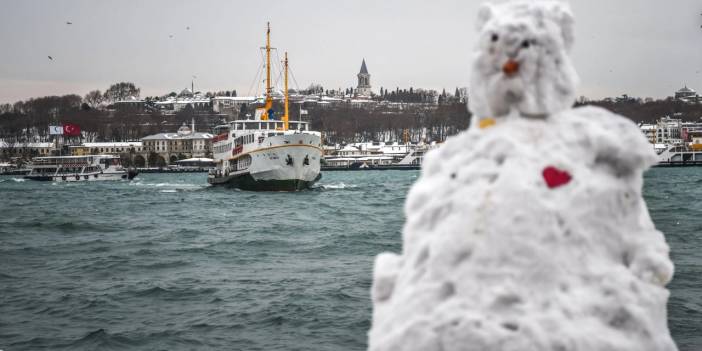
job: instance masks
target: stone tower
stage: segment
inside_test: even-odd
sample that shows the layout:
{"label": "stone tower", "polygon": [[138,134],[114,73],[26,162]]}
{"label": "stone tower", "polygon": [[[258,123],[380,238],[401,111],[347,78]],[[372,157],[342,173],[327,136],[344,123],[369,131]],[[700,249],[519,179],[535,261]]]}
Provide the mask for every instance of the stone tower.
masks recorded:
{"label": "stone tower", "polygon": [[357,76],[358,78],[358,84],[356,92],[356,96],[365,96],[370,97],[371,95],[370,74],[369,74],[366,66],[365,59],[363,59],[362,64],[360,71]]}

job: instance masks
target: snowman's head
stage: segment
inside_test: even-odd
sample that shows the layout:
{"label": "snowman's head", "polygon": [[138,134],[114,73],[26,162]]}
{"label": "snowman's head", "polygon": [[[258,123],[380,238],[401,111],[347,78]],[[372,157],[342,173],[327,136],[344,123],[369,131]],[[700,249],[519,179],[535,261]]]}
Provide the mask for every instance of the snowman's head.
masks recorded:
{"label": "snowman's head", "polygon": [[469,92],[469,107],[475,116],[474,121],[484,118],[505,116],[515,109],[523,116],[543,117],[571,107],[575,99],[575,88],[577,77],[568,55],[573,39],[573,18],[569,9],[565,4],[557,1],[515,1],[494,5],[486,4],[481,8],[478,18],[479,37],[472,68]]}

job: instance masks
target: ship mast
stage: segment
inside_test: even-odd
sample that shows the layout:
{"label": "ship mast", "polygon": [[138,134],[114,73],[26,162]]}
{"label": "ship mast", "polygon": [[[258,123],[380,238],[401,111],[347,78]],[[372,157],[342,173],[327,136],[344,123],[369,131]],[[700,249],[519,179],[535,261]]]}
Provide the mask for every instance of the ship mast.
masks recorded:
{"label": "ship mast", "polygon": [[288,83],[288,61],[287,50],[285,53],[284,70],[285,68],[284,76],[285,74],[284,81],[284,99],[285,97],[284,106],[284,115],[282,119],[284,124],[283,130],[288,131],[289,113],[289,106]]}
{"label": "ship mast", "polygon": [[262,120],[269,120],[268,112],[272,109],[273,105],[272,91],[271,82],[270,53],[271,49],[270,42],[270,21],[267,24],[266,49],[266,92],[265,107],[265,111],[261,117]]}

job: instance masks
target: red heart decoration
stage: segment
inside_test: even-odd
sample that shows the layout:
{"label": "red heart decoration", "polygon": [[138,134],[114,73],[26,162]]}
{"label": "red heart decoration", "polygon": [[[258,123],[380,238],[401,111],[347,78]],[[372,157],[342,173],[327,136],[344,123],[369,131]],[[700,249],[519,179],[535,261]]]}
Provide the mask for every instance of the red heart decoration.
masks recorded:
{"label": "red heart decoration", "polygon": [[553,166],[548,166],[542,170],[542,175],[548,187],[552,189],[569,183],[572,177],[567,171],[559,169]]}

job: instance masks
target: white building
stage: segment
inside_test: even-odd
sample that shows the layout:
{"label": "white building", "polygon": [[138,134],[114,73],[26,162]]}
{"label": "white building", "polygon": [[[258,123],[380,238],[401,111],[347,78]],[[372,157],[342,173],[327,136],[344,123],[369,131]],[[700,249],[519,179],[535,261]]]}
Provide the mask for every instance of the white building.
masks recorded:
{"label": "white building", "polygon": [[681,133],[683,124],[681,119],[675,119],[668,116],[660,119],[656,126],[656,143],[661,144],[679,144],[683,142]]}
{"label": "white building", "polygon": [[132,142],[103,142],[83,143],[82,145],[74,146],[69,146],[72,155],[76,156],[98,154],[119,154],[135,152],[133,153],[141,153],[143,150],[143,144],[139,141],[134,141]]}
{"label": "white building", "polygon": [[654,124],[642,124],[641,123],[640,128],[642,132],[646,137],[650,143],[655,144],[657,140],[656,129],[656,125]]}
{"label": "white building", "polygon": [[142,138],[144,152],[154,152],[164,156],[164,160],[171,160],[181,154],[190,157],[205,157],[210,153],[213,135],[209,133],[196,132],[194,122],[191,128],[184,124],[180,127],[177,133],[160,133]]}
{"label": "white building", "polygon": [[221,113],[238,114],[243,104],[250,105],[258,101],[257,97],[242,97],[220,96],[216,96],[211,98],[212,111],[216,113]]}

